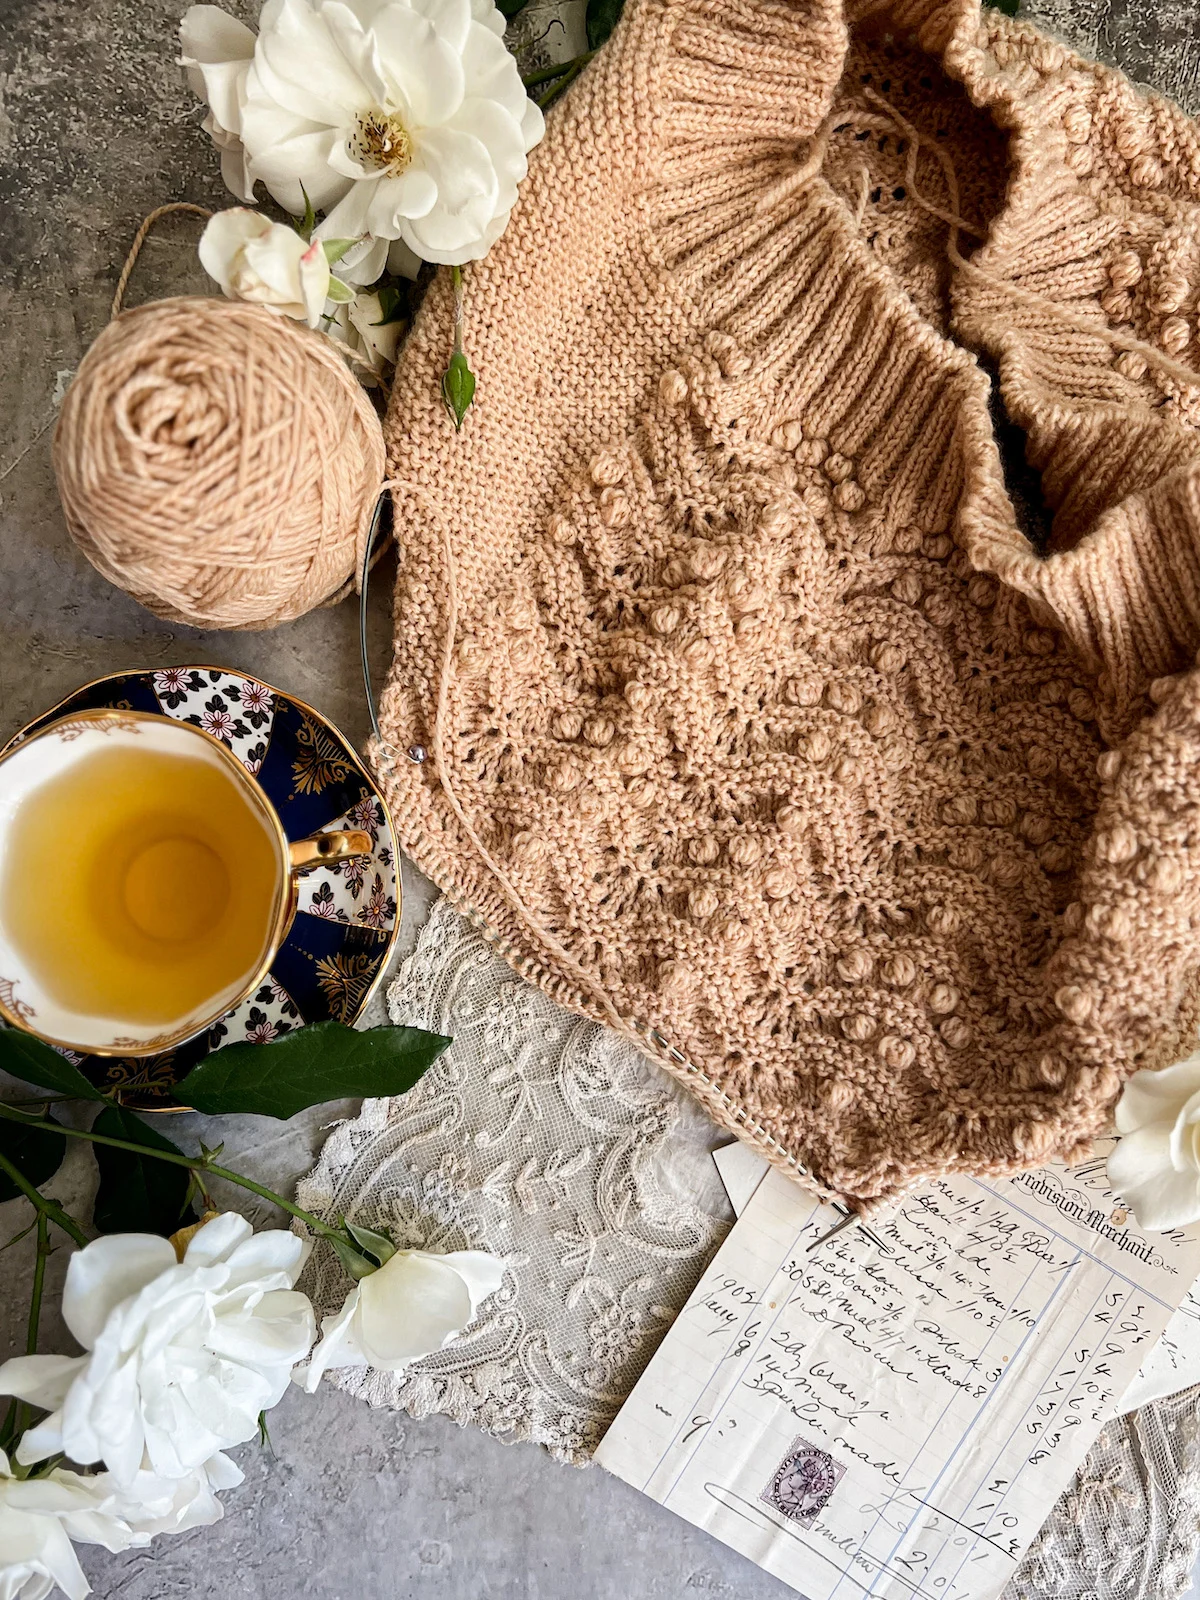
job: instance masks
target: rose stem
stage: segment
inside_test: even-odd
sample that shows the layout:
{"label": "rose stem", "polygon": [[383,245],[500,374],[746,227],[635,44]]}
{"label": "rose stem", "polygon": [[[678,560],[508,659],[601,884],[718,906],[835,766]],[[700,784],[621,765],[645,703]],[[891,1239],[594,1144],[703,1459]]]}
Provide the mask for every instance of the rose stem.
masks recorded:
{"label": "rose stem", "polygon": [[566,89],[582,70],[590,56],[578,58],[568,71],[541,96],[536,98],[535,102],[542,111],[562,92]]}
{"label": "rose stem", "polygon": [[597,51],[590,50],[579,56],[558,64],[538,70],[522,78],[522,82],[527,88],[548,82],[555,78],[562,76],[573,69],[577,70],[593,58]]}
{"label": "rose stem", "polygon": [[[75,1221],[56,1203],[43,1197],[36,1188],[7,1157],[0,1153],[0,1169],[27,1197],[36,1208],[40,1220],[44,1216],[55,1223],[81,1247],[88,1243],[87,1236]],[[53,1132],[68,1133],[72,1131],[50,1121],[36,1122],[24,1117],[13,1117],[8,1119],[17,1121]],[[6,1108],[0,1107],[0,1114]]]}
{"label": "rose stem", "polygon": [[451,276],[454,299],[454,354],[463,354],[464,296],[461,266],[451,266]]}
{"label": "rose stem", "polygon": [[[26,1354],[36,1354],[46,1262],[48,1255],[48,1222],[45,1212],[39,1208],[36,1216],[37,1246],[26,1339]],[[23,1434],[32,1419],[32,1411],[27,1402],[13,1399],[5,1418],[4,1432],[17,1442]]]}
{"label": "rose stem", "polygon": [[[0,1117],[27,1126],[120,1149],[219,1177],[264,1198],[303,1222],[320,1236],[345,1240],[343,1233],[269,1189],[242,1175],[200,1157],[192,1157],[81,1129],[74,1129],[49,1120],[35,1119],[13,1112],[9,1106],[0,1103]],[[33,1188],[1,1154],[0,1165],[37,1204],[46,1204]],[[74,1236],[81,1245],[88,1243],[81,1232]]]}

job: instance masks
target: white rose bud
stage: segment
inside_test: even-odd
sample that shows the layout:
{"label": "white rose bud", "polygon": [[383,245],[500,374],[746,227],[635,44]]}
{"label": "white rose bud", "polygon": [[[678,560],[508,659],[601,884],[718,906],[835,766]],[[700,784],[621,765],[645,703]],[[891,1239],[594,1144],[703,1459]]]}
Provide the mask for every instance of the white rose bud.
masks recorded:
{"label": "white rose bud", "polygon": [[200,263],[228,298],[259,304],[315,327],[319,325],[330,288],[331,274],[323,244],[318,238],[307,244],[291,226],[272,222],[257,211],[239,207],[216,213],[206,225],[199,244]]}
{"label": "white rose bud", "polygon": [[419,1250],[398,1250],[382,1267],[359,1280],[338,1313],[322,1321],[322,1336],[306,1369],[296,1371],[295,1381],[311,1393],[327,1368],[365,1366],[395,1372],[444,1347],[474,1319],[481,1303],[502,1285],[504,1261],[483,1252],[459,1252],[440,1255]]}

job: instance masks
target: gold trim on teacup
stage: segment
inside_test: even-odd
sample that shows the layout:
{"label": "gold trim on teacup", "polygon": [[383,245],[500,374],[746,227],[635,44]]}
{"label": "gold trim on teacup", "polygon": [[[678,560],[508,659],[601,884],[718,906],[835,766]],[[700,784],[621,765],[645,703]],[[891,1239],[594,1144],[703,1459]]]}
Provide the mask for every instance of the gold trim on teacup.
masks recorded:
{"label": "gold trim on teacup", "polygon": [[8,995],[0,988],[0,1014],[7,1022],[53,1046],[103,1058],[123,1057],[140,1058],[157,1055],[198,1035],[243,1002],[265,978],[295,916],[298,898],[296,876],[290,864],[290,845],[274,806],[241,761],[217,738],[195,724],[173,719],[163,713],[99,708],[72,713],[70,717],[54,721],[25,737],[12,740],[0,754],[0,767],[43,739],[73,740],[91,727],[103,731],[137,732],[137,725],[168,723],[208,742],[244,794],[248,794],[276,843],[283,881],[263,960],[231,1001],[221,1003],[219,1010],[198,1020],[190,1018],[179,1028],[144,1041],[116,1037],[107,1047],[54,1036],[18,1014],[20,1009],[30,1010],[24,1001],[12,1009],[6,1001],[15,1000],[15,985],[8,983]]}
{"label": "gold trim on teacup", "polygon": [[[363,996],[355,1018],[364,1013],[387,976],[400,934],[403,911],[403,890],[399,851],[399,838],[390,806],[382,788],[358,752],[333,721],[305,700],[268,682],[251,671],[210,663],[189,661],[179,664],[179,669],[218,673],[250,680],[317,719],[334,737],[345,751],[355,771],[366,783],[381,807],[395,852],[396,915],[378,972]],[[14,747],[37,735],[28,731],[85,692],[132,677],[153,674],[169,669],[160,666],[132,668],[111,672],[77,686],[52,706],[26,722],[0,749],[0,762],[9,755]],[[132,1056],[130,1051],[104,1051],[87,1049],[79,1053],[108,1057]],[[157,713],[139,713],[178,722],[164,710]],[[116,708],[100,708],[116,716],[130,714]],[[0,1003],[0,1014],[10,1019]],[[204,1030],[198,1027],[188,1038]]]}

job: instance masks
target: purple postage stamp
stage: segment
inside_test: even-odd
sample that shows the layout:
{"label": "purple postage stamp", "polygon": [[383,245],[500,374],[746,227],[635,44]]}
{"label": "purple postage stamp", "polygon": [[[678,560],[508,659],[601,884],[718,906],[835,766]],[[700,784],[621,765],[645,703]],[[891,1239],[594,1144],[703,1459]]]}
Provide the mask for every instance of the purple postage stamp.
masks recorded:
{"label": "purple postage stamp", "polygon": [[793,1442],[788,1452],[760,1496],[762,1502],[803,1527],[811,1527],[830,1500],[845,1468],[834,1461],[829,1452],[799,1436]]}

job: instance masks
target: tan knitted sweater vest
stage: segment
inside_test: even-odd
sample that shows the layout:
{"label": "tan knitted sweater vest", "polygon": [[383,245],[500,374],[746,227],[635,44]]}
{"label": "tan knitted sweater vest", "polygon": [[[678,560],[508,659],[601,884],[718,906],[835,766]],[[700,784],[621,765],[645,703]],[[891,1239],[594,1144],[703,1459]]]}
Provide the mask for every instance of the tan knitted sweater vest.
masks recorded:
{"label": "tan knitted sweater vest", "polygon": [[[1180,1049],[1200,951],[1200,435],[1200,346],[1200,133],[1178,109],[972,0],[633,0],[615,36],[553,114],[506,234],[466,275],[467,345],[479,391],[459,435],[436,395],[451,336],[449,286],[439,280],[404,351],[387,422],[399,552],[395,660],[382,711],[387,747],[376,752],[405,850],[527,975],[567,1004],[634,1034],[729,1127],[795,1176],[870,1205],[939,1170],[997,1173],[1071,1154],[1104,1126],[1123,1077]],[[1035,471],[1053,518],[1042,544],[1022,531],[1022,474]]]}

